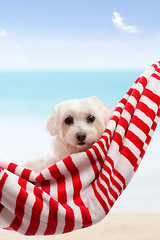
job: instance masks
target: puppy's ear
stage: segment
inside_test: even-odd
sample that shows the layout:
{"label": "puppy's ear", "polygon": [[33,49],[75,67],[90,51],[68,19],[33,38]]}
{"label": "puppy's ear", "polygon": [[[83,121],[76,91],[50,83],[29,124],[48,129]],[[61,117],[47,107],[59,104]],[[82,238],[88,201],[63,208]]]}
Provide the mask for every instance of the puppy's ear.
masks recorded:
{"label": "puppy's ear", "polygon": [[51,115],[47,118],[46,123],[46,129],[51,135],[52,136],[56,135],[57,133],[55,121],[55,119],[54,115]]}
{"label": "puppy's ear", "polygon": [[113,113],[113,109],[110,108],[104,105],[104,107],[102,111],[103,111],[104,120],[105,124],[106,127]]}
{"label": "puppy's ear", "polygon": [[101,116],[103,116],[105,126],[106,126],[108,122],[112,115],[113,111],[114,110],[110,108],[105,105],[104,104],[98,97],[94,96],[90,98],[97,104],[98,110],[102,111],[101,112]]}
{"label": "puppy's ear", "polygon": [[57,104],[55,107],[54,112],[52,115],[50,115],[46,121],[46,130],[52,135],[50,136],[61,135],[62,129],[62,122],[61,118],[62,120],[61,108],[61,104]]}

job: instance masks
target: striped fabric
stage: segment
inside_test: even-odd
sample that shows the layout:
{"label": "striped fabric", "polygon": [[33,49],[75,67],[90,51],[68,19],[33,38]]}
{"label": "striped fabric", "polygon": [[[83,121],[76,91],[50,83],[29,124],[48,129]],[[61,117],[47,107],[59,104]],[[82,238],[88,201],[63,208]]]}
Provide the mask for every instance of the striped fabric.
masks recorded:
{"label": "striped fabric", "polygon": [[54,165],[38,174],[28,169],[18,166],[13,163],[0,162],[0,227],[4,229],[16,231],[25,235],[45,235],[60,234],[87,227],[92,225],[98,222],[104,218],[120,195],[132,178],[142,159],[148,146],[157,125],[159,116],[160,96],[160,61],[146,69],[144,73],[139,77],[124,97],[118,104],[108,125],[100,140],[91,147],[88,151],[71,155]]}

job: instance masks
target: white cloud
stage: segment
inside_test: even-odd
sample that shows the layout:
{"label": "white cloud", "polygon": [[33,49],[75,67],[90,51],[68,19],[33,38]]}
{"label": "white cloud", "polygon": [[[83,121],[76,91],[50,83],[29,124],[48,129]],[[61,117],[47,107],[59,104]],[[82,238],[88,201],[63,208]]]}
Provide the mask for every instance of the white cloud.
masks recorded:
{"label": "white cloud", "polygon": [[3,29],[0,29],[0,37],[7,37],[8,35],[7,31]]}
{"label": "white cloud", "polygon": [[19,49],[20,47],[21,46],[17,44],[16,47],[16,49]]}
{"label": "white cloud", "polygon": [[0,70],[26,70],[30,69],[57,70],[96,70],[119,69],[143,69],[150,64],[154,63],[155,61],[159,60],[159,39],[154,40],[124,39],[113,39],[103,42],[81,42],[83,41],[75,42],[58,42],[30,41],[23,42],[23,48],[20,43],[20,49],[16,49],[17,42],[3,41],[0,45]]}
{"label": "white cloud", "polygon": [[128,25],[124,23],[124,19],[122,18],[118,12],[114,11],[113,14],[112,19],[112,23],[113,21],[114,26],[123,31],[130,33],[138,33],[140,32],[138,28],[137,27],[132,25]]}

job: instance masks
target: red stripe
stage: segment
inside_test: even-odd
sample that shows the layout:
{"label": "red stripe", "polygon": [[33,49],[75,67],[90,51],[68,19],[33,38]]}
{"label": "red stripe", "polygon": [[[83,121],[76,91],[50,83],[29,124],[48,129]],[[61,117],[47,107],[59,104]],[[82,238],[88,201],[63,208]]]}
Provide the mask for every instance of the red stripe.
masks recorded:
{"label": "red stripe", "polygon": [[95,179],[99,174],[99,171],[97,166],[96,163],[96,162],[90,150],[87,150],[86,153],[91,163],[91,165],[95,175]]}
{"label": "red stripe", "polygon": [[52,165],[50,168],[49,166],[49,171],[52,177],[52,178],[57,179],[62,177],[63,176],[58,168],[56,164]]}
{"label": "red stripe", "polygon": [[65,165],[67,169],[70,173],[72,178],[72,182],[74,191],[73,196],[74,203],[80,208],[82,216],[82,221],[83,223],[82,228],[92,225],[92,220],[88,209],[83,202],[81,198],[80,192],[82,188],[82,185],[79,173],[79,171],[73,162],[71,157],[68,157],[67,161],[64,161]]}
{"label": "red stripe", "polygon": [[120,117],[119,123],[118,124],[123,127],[125,131],[128,129],[128,125],[129,125],[127,120],[123,117]]}
{"label": "red stripe", "polygon": [[107,190],[106,187],[104,187],[100,181],[100,178],[97,178],[97,185],[100,190],[105,196],[107,199],[108,203],[110,207],[113,206],[114,203],[110,198]]}
{"label": "red stripe", "polygon": [[133,124],[138,128],[146,135],[148,135],[148,134],[150,130],[149,126],[144,122],[142,121],[143,120],[134,115],[132,118],[131,123]]}
{"label": "red stripe", "polygon": [[148,135],[147,139],[146,140],[146,144],[148,144],[148,146],[151,140],[151,136]]}
{"label": "red stripe", "polygon": [[123,108],[119,106],[117,107],[116,107],[114,111],[119,112],[121,114],[123,110]]}
{"label": "red stripe", "polygon": [[[107,155],[106,162],[109,162],[112,167],[112,171],[115,176],[120,180],[123,185],[123,191],[126,187],[126,182],[124,177],[115,169],[114,165],[114,161],[108,156]],[[118,189],[117,185],[116,188]]]}
{"label": "red stripe", "polygon": [[142,76],[141,76],[139,80],[139,83],[142,84],[143,87],[145,88],[147,84],[148,81],[146,77]]}
{"label": "red stripe", "polygon": [[[114,185],[119,192],[120,193],[122,192],[122,188],[120,184],[114,179],[113,174],[113,169],[111,169],[106,165],[105,164],[103,168],[104,170],[105,171],[109,174],[110,178],[108,179],[102,171],[102,176],[100,174],[100,178],[101,176],[106,183],[108,185],[108,187],[111,181],[112,185]],[[115,191],[113,196],[115,197],[117,196],[117,192],[116,194]],[[118,178],[116,175],[116,174],[114,175]]]}
{"label": "red stripe", "polygon": [[[104,145],[103,142],[100,140],[97,143],[101,149],[102,151],[105,156],[105,157],[107,152],[105,147],[107,147],[108,150],[108,146],[106,146],[106,142],[105,142],[105,146]],[[102,138],[101,138],[102,139]],[[108,145],[108,144],[107,145]]]}
{"label": "red stripe", "polygon": [[155,112],[151,109],[144,103],[143,102],[139,102],[137,106],[137,110],[138,109],[141,111],[153,121],[155,118]]}
{"label": "red stripe", "polygon": [[122,142],[122,136],[117,132],[114,133],[113,141],[115,141],[118,145],[120,149]]}
{"label": "red stripe", "polygon": [[157,126],[157,123],[154,121],[151,128],[154,132]]}
{"label": "red stripe", "polygon": [[21,174],[21,177],[27,180],[29,180],[30,175],[32,171],[33,170],[25,169],[24,169]]}
{"label": "red stripe", "polygon": [[0,202],[0,214],[1,212],[4,207]]}
{"label": "red stripe", "polygon": [[155,64],[150,65],[153,66],[155,69],[155,71],[158,66]]}
{"label": "red stripe", "polygon": [[61,177],[57,179],[57,188],[58,198],[58,202],[62,204],[66,204],[67,202],[67,197],[66,188],[65,177],[62,175]]}
{"label": "red stripe", "polygon": [[42,195],[43,191],[37,187],[35,185],[34,189],[34,193],[35,197],[36,198],[32,209],[32,213],[31,217],[30,224],[25,234],[26,235],[35,235],[39,227],[40,222],[40,218],[43,207],[43,202]]}
{"label": "red stripe", "polygon": [[7,170],[13,173],[15,173],[15,169],[16,169],[18,165],[13,163],[10,163],[7,168]]}
{"label": "red stripe", "polygon": [[37,182],[41,182],[45,181],[45,179],[43,175],[41,174],[43,173],[39,173],[35,180]]}
{"label": "red stripe", "polygon": [[155,73],[153,73],[152,76],[153,77],[157,79],[158,80],[160,80],[160,76]]}
{"label": "red stripe", "polygon": [[136,79],[135,83],[139,82],[140,78],[140,77]]}
{"label": "red stripe", "polygon": [[[131,96],[130,95],[132,94],[133,88],[130,88],[127,93],[127,95]],[[125,103],[126,105],[127,101],[128,100],[124,98],[122,98],[126,100]],[[137,78],[137,80],[138,80],[138,79]],[[120,100],[120,102],[121,102],[121,101]]]}
{"label": "red stripe", "polygon": [[111,120],[115,121],[116,125],[118,123],[119,119],[120,118],[114,115],[111,117]]}
{"label": "red stripe", "polygon": [[160,68],[158,68],[157,67],[156,72],[160,73]]}
{"label": "red stripe", "polygon": [[109,210],[109,209],[106,203],[102,197],[101,196],[96,189],[95,184],[95,182],[93,182],[92,185],[93,190],[96,197],[100,204],[104,210],[106,215],[108,214]]}
{"label": "red stripe", "polygon": [[44,233],[44,235],[53,235],[55,233],[58,221],[58,202],[56,201],[52,198],[50,198],[49,205],[49,212],[47,224],[47,227]]}
{"label": "red stripe", "polygon": [[[125,98],[123,98],[118,102],[121,103],[124,105],[126,105],[127,101],[127,99]],[[129,93],[128,95],[130,95]]]}
{"label": "red stripe", "polygon": [[[59,199],[63,202],[63,206],[66,210],[65,222],[65,226],[63,232],[64,233],[70,232],[73,231],[75,224],[75,218],[73,209],[67,204],[67,196],[66,192],[65,179],[63,175],[61,175],[61,173],[57,171],[57,174],[59,178],[58,179],[58,201],[59,203]],[[69,161],[70,157],[69,155],[68,157],[63,160],[64,164]],[[63,196],[64,198],[64,200],[63,201]],[[61,182],[60,180],[61,178]],[[64,196],[63,195],[64,193]]]}
{"label": "red stripe", "polygon": [[157,95],[150,90],[146,88],[143,93],[143,95],[150,99],[152,101],[159,106],[160,102],[160,96]]}
{"label": "red stripe", "polygon": [[127,158],[130,163],[131,163],[134,168],[134,170],[136,170],[138,166],[137,161],[138,159],[137,158],[129,148],[125,146],[123,146],[120,150],[120,152],[123,156]]}
{"label": "red stripe", "polygon": [[58,202],[62,204],[66,204],[67,202],[67,198],[66,187],[64,174],[63,176],[55,163],[51,168],[49,168],[50,173],[53,178],[56,179],[57,183],[56,182],[57,186]]}
{"label": "red stripe", "polygon": [[12,222],[10,226],[11,229],[14,229],[14,231],[18,231],[18,230],[20,227],[21,226],[24,214],[24,212],[26,201],[28,196],[28,192],[27,194],[26,189],[27,181],[21,178],[19,178],[18,183],[21,187],[21,188],[17,197],[16,204],[15,213],[14,213],[16,216]]}
{"label": "red stripe", "polygon": [[132,116],[135,110],[135,109],[131,103],[127,102],[127,103],[124,109]]}
{"label": "red stripe", "polygon": [[50,194],[50,182],[51,181],[47,180],[43,182],[42,183],[42,187],[41,187],[44,192],[46,192],[49,196]]}
{"label": "red stripe", "polygon": [[65,226],[63,232],[64,233],[70,232],[73,231],[75,224],[75,218],[73,209],[68,205],[67,204],[64,206],[66,210],[65,222]]}
{"label": "red stripe", "polygon": [[[106,155],[107,150],[105,150],[109,148],[109,140],[107,136],[102,136],[100,139],[100,141],[98,142],[104,153]],[[103,142],[101,141],[103,139],[105,141],[104,146],[105,144],[104,148],[102,148]],[[106,148],[105,149],[105,147],[106,147]]]}
{"label": "red stripe", "polygon": [[96,155],[98,161],[101,167],[103,166],[104,160],[101,155],[98,149],[94,144],[92,147],[92,148],[94,151]]}
{"label": "red stripe", "polygon": [[135,98],[137,102],[138,102],[141,96],[140,92],[136,89],[133,90],[135,91],[133,91],[131,96]]}
{"label": "red stripe", "polygon": [[145,153],[145,150],[143,148],[141,151],[140,158],[143,158]]}
{"label": "red stripe", "polygon": [[2,191],[8,176],[8,175],[5,171],[2,177],[1,176],[0,185],[0,201],[1,203],[2,195]]}
{"label": "red stripe", "polygon": [[128,130],[126,136],[127,140],[128,138],[140,151],[143,147],[144,143],[137,135],[132,132],[133,131]]}
{"label": "red stripe", "polygon": [[110,193],[114,198],[115,199],[119,198],[118,197],[118,194],[115,192],[111,186],[111,182],[114,186],[113,181],[113,177],[110,178],[112,179],[108,179],[106,175],[106,172],[105,174],[101,173],[100,177],[108,187],[108,189]]}

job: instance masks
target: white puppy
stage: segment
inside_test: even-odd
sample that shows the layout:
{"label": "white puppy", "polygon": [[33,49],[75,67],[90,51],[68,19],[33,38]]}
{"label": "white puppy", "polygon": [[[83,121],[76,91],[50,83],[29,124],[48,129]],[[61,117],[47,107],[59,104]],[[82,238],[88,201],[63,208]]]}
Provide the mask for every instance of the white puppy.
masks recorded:
{"label": "white puppy", "polygon": [[24,165],[36,172],[39,172],[71,154],[80,152],[85,151],[91,147],[101,136],[106,127],[109,120],[113,111],[113,110],[107,107],[96,97],[92,97],[79,100],[78,99],[65,101],[56,105],[54,112],[51,116],[48,117],[46,124],[46,128],[49,133],[53,136],[52,144],[53,152],[51,156],[44,158],[30,161]]}

